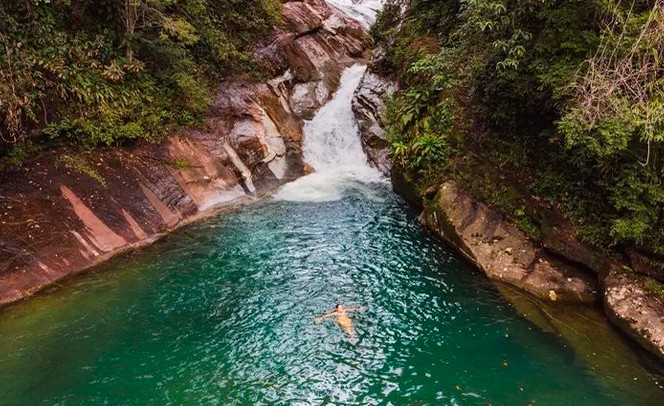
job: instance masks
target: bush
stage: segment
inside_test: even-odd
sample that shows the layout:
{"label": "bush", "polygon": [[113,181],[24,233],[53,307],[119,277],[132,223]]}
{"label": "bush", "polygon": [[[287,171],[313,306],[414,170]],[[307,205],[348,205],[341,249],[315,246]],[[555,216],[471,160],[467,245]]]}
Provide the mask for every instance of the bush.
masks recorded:
{"label": "bush", "polygon": [[208,104],[215,83],[228,76],[257,69],[251,62],[250,48],[279,21],[281,3],[277,0],[256,0],[245,2],[230,0],[137,0],[130,2],[115,0],[26,0],[0,3],[0,151],[10,151],[12,145],[23,143],[31,133],[31,143],[63,144],[89,147],[115,144],[138,139],[154,140],[175,127],[190,125],[200,119]]}
{"label": "bush", "polygon": [[[459,180],[484,179],[486,167],[523,184],[523,202],[535,195],[579,227],[579,237],[599,248],[619,250],[635,245],[646,251],[664,254],[664,156],[661,152],[664,141],[664,79],[662,75],[664,56],[664,13],[659,2],[640,1],[628,2],[584,0],[569,2],[530,0],[413,0],[403,21],[396,21],[398,1],[389,2],[373,33],[385,49],[390,63],[385,65],[398,77],[402,88],[391,100],[385,117],[395,159],[417,179],[435,182],[442,176],[452,176]],[[535,232],[527,220],[523,205],[501,193],[484,193],[473,191],[505,213],[531,234]],[[487,165],[456,165],[469,155]],[[490,190],[503,190],[499,184]]]}

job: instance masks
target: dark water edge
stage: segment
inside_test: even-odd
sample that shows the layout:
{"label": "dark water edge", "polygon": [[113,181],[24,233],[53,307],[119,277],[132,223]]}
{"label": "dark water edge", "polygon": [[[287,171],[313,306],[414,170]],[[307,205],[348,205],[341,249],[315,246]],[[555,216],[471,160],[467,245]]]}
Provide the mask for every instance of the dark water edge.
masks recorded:
{"label": "dark water edge", "polygon": [[[414,214],[383,185],[374,187],[355,185],[341,201],[318,203],[263,202],[184,229],[144,249],[116,259],[31,300],[1,311],[0,319],[0,404],[396,404],[422,404],[655,405],[664,403],[658,375],[641,365],[637,356],[593,309],[569,311],[536,303],[529,296],[495,285],[418,227]],[[359,340],[353,343],[331,322],[314,324],[312,317],[330,309],[336,302],[361,305],[367,310],[355,316]]]}

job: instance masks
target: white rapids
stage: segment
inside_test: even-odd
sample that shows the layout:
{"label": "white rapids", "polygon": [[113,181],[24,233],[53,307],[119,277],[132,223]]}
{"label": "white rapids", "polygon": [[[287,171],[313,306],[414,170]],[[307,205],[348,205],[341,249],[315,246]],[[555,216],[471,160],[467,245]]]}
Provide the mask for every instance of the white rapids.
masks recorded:
{"label": "white rapids", "polygon": [[354,65],[343,72],[337,92],[326,105],[322,107],[312,120],[305,123],[303,148],[305,161],[315,168],[314,173],[287,184],[280,189],[275,196],[276,199],[291,201],[316,201],[321,202],[338,200],[342,198],[344,190],[351,188],[363,190],[368,189],[363,184],[385,181],[379,171],[370,166],[361,144],[358,126],[351,108],[352,97],[366,69],[364,65]]}
{"label": "white rapids", "polygon": [[369,28],[375,21],[377,13],[382,9],[385,2],[385,0],[327,0],[327,3],[352,18],[358,21],[366,27],[364,28]]}

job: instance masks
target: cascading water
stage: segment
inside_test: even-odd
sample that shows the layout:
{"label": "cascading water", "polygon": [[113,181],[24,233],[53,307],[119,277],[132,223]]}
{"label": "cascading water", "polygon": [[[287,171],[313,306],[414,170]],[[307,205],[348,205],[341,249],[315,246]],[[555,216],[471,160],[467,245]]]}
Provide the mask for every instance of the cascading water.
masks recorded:
{"label": "cascading water", "polygon": [[318,171],[326,171],[353,168],[359,168],[364,169],[368,168],[365,155],[360,142],[357,125],[351,107],[351,101],[354,92],[360,82],[367,67],[360,65],[355,65],[345,70],[341,78],[341,83],[337,92],[329,103],[325,105],[313,119],[305,124],[304,131],[304,158]]}
{"label": "cascading water", "polygon": [[339,88],[331,100],[316,115],[313,119],[304,125],[304,160],[312,166],[316,172],[284,186],[276,195],[276,199],[292,201],[329,201],[341,199],[344,190],[348,188],[363,189],[363,184],[383,181],[380,173],[369,165],[361,144],[358,127],[351,108],[351,101],[355,90],[358,86],[367,66],[355,65],[343,71]]}
{"label": "cascading water", "polygon": [[361,23],[367,28],[372,25],[376,18],[377,13],[383,6],[385,0],[327,0],[328,3],[350,17],[355,19]]}
{"label": "cascading water", "polygon": [[[315,173],[284,186],[276,195],[276,199],[290,201],[331,201],[341,199],[344,191],[351,188],[362,191],[367,195],[371,194],[370,189],[365,186],[369,183],[384,181],[380,173],[369,165],[361,144],[359,130],[351,106],[353,95],[366,70],[366,66],[354,65],[344,71],[340,80],[340,86],[330,101],[304,127],[304,159],[315,169]],[[374,22],[378,11],[382,8],[384,0],[328,0],[329,4],[368,27]]]}
{"label": "cascading water", "polygon": [[[225,215],[174,234],[161,243],[66,284],[59,289],[0,312],[0,404],[23,405],[43,404],[74,405],[122,404],[301,405],[400,405],[573,404],[596,405],[663,405],[658,378],[649,374],[608,326],[588,316],[568,318],[564,331],[573,332],[581,356],[573,353],[555,335],[537,329],[519,315],[486,278],[457,260],[455,256],[419,228],[414,217],[385,185],[369,185],[383,178],[368,165],[349,103],[366,67],[355,65],[344,72],[338,93],[305,127],[304,157],[317,171],[285,186],[276,196],[284,200],[329,202],[312,204],[271,201]],[[315,317],[339,302],[363,306],[362,312],[352,314],[358,340],[353,343],[331,319],[316,325]],[[351,7],[365,6],[373,1],[333,0]],[[520,303],[532,304],[527,296]]]}

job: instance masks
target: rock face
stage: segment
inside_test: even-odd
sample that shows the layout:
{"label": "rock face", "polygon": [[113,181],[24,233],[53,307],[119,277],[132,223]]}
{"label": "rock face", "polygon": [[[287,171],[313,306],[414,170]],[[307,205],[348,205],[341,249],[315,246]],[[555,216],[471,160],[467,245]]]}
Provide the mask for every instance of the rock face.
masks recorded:
{"label": "rock face", "polygon": [[553,224],[542,224],[542,246],[531,242],[526,235],[508,222],[497,213],[462,190],[452,181],[445,182],[435,190],[435,196],[427,192],[424,200],[413,187],[413,182],[405,176],[397,166],[391,172],[394,189],[413,204],[424,208],[420,218],[422,223],[460,252],[490,277],[531,293],[544,302],[558,301],[565,302],[592,302],[601,296],[605,313],[611,323],[659,359],[664,361],[664,291],[657,281],[661,274],[643,255],[635,251],[630,252],[631,268],[594,251],[578,240],[573,230],[564,222]]}
{"label": "rock face", "polygon": [[[385,98],[390,96],[398,90],[398,83],[394,74],[388,75],[382,73],[392,71],[391,63],[389,59],[390,50],[394,47],[394,38],[388,37],[375,45],[369,66],[355,94],[352,104],[352,108],[357,120],[364,149],[371,164],[384,174],[389,175],[392,169],[392,164],[389,154],[389,144],[385,137],[385,132],[381,118],[385,108]],[[401,26],[407,17],[410,4],[410,0],[396,0],[387,4],[386,7],[395,9],[397,13],[395,17],[397,28]]]}
{"label": "rock face", "polygon": [[394,164],[391,171],[390,176],[391,183],[394,190],[397,193],[407,202],[417,210],[422,211],[424,207],[422,203],[423,201],[419,191],[418,191],[414,181],[410,178],[399,164]]}
{"label": "rock face", "polygon": [[309,118],[332,94],[338,85],[342,70],[356,62],[371,41],[360,24],[337,13],[322,0],[288,1],[283,7],[284,27],[278,29],[253,52],[256,59],[280,72],[280,76],[265,83],[231,82],[223,84],[207,114],[203,128],[175,133],[159,145],[143,145],[123,149],[101,150],[88,154],[58,151],[42,157],[26,169],[0,174],[0,305],[15,302],[67,276],[78,272],[124,250],[151,242],[168,231],[220,209],[248,201],[304,173],[301,151],[303,119]]}
{"label": "rock face", "polygon": [[664,256],[660,255],[656,257],[652,254],[648,255],[635,249],[629,249],[628,253],[633,270],[638,273],[651,277],[661,283],[664,283]]}
{"label": "rock face", "polygon": [[661,360],[664,360],[664,298],[661,293],[657,294],[648,291],[647,282],[647,277],[639,275],[618,266],[613,266],[603,279],[604,307],[605,311],[612,323]]}
{"label": "rock face", "polygon": [[596,280],[594,276],[572,264],[564,263],[552,256],[530,241],[526,235],[484,204],[478,202],[457,187],[454,182],[448,181],[440,186],[433,201],[427,202],[420,221],[450,243],[490,277],[510,284],[532,293],[541,298],[553,301],[572,302],[594,302],[597,297]]}
{"label": "rock face", "polygon": [[392,94],[397,90],[397,86],[395,82],[370,71],[371,66],[365,74],[355,94],[352,104],[352,108],[358,123],[363,146],[370,162],[385,174],[389,174],[392,166],[389,155],[389,145],[385,137],[385,131],[381,123],[381,116],[385,108],[384,99],[387,96]]}
{"label": "rock face", "polygon": [[556,218],[553,214],[542,219],[540,228],[542,243],[545,248],[571,261],[581,264],[599,274],[604,272],[608,267],[610,262],[606,256],[597,252],[579,240],[576,230],[573,226],[563,219]]}

